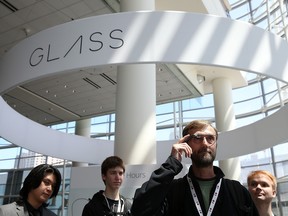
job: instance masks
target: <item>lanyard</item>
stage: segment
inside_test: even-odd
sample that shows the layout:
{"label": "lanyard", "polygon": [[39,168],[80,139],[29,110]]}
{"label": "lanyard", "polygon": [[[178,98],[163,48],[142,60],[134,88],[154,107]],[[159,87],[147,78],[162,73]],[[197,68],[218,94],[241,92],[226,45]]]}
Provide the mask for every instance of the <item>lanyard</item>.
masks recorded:
{"label": "lanyard", "polygon": [[118,202],[117,209],[115,208],[116,206],[114,203],[113,206],[110,207],[109,201],[108,200],[104,193],[103,194],[104,196],[108,207],[110,208],[111,212],[116,213],[115,215],[123,215],[121,214],[124,210],[124,201],[122,205],[121,198],[119,198]]}
{"label": "lanyard", "polygon": [[[189,184],[192,196],[196,207],[200,216],[203,216],[203,213],[196,193],[191,179],[187,174],[187,179]],[[216,201],[218,197],[222,181],[222,178],[221,178],[217,185],[209,207],[208,211],[207,216],[210,216],[212,213],[216,203]]]}

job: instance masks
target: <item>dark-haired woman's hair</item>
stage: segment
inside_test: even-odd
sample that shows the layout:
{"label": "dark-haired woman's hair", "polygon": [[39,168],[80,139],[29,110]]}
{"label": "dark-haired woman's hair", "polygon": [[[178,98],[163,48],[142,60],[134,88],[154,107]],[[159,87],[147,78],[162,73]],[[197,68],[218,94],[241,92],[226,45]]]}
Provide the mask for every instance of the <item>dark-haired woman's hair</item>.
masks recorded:
{"label": "dark-haired woman's hair", "polygon": [[27,200],[29,192],[34,189],[38,188],[40,185],[42,181],[47,174],[52,174],[55,176],[56,180],[56,182],[53,188],[53,192],[50,198],[55,197],[58,193],[61,183],[61,175],[58,169],[54,167],[51,165],[45,164],[41,164],[32,169],[31,171],[25,179],[22,187],[19,193],[22,198],[22,199]]}

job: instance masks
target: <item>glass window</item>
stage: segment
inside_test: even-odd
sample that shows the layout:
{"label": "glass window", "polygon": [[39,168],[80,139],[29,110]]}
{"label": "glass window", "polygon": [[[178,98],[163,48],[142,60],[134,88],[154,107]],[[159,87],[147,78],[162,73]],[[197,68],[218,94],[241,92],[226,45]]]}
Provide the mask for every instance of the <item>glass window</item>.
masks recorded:
{"label": "glass window", "polygon": [[253,73],[245,72],[245,78],[248,82],[252,80],[256,80],[259,75],[255,73]]}
{"label": "glass window", "polygon": [[[286,155],[286,160],[282,160],[281,162],[277,162],[276,165],[276,169],[277,177],[281,179],[287,180],[288,171],[288,167],[287,154]],[[287,149],[287,144],[286,147]]]}
{"label": "glass window", "polygon": [[[208,94],[206,95],[198,98],[194,98],[193,97],[192,102],[195,107],[192,108],[194,108],[209,107],[214,106],[214,101],[213,94]],[[198,104],[201,106],[196,106]]]}
{"label": "glass window", "polygon": [[91,134],[93,135],[97,135],[97,136],[102,134],[106,134],[109,133],[109,123],[100,123],[102,124],[97,124],[91,125]]}
{"label": "glass window", "polygon": [[208,108],[200,109],[188,111],[183,112],[183,122],[188,122],[197,119],[205,119],[209,120],[214,119],[215,114],[214,109],[214,107],[210,107]]}
{"label": "glass window", "polygon": [[12,144],[11,143],[1,137],[0,138],[0,147],[4,146],[8,146]]}
{"label": "glass window", "polygon": [[67,128],[67,133],[71,134],[75,134],[75,127],[73,128]]}
{"label": "glass window", "polygon": [[263,81],[263,85],[265,93],[275,92],[278,88],[277,83],[277,81],[273,79],[269,78],[270,79],[264,79]]}
{"label": "glass window", "polygon": [[17,168],[17,164],[18,160],[17,159],[19,156],[20,152],[20,148],[18,147],[12,147],[14,148],[2,149],[0,151],[0,166],[1,168],[10,169]]}
{"label": "glass window", "polygon": [[110,127],[110,131],[111,133],[115,133],[115,123],[114,119],[112,123],[111,121]]}
{"label": "glass window", "polygon": [[[236,9],[230,11],[229,13],[231,17],[231,18],[236,19],[241,19],[241,20],[249,22],[250,18],[250,8],[248,2],[242,1],[241,0],[241,4],[235,4],[234,6],[232,2],[232,5],[230,0],[229,0],[230,4]],[[242,4],[242,2],[243,2],[245,3]],[[236,7],[237,5],[237,9]]]}
{"label": "glass window", "polygon": [[169,113],[167,114],[157,115],[156,117],[157,127],[163,125],[170,125],[168,124],[172,125],[170,124],[174,125],[174,115],[173,113]]}
{"label": "glass window", "polygon": [[268,94],[265,95],[266,107],[272,106],[276,104],[279,104],[280,103],[280,99],[279,96],[278,91],[273,91],[275,92],[272,92]]}
{"label": "glass window", "polygon": [[54,130],[59,130],[65,132],[66,132],[67,124],[68,123],[61,123],[63,124],[59,124],[51,126],[51,128],[56,129]]}
{"label": "glass window", "polygon": [[[8,173],[9,172],[0,172],[0,196],[3,195],[5,195],[5,190],[7,181]],[[0,201],[0,206],[1,204],[1,199]]]}
{"label": "glass window", "polygon": [[169,112],[173,112],[174,108],[174,107],[173,103],[169,103],[165,104],[161,104],[156,106],[156,115],[165,113]]}
{"label": "glass window", "polygon": [[264,118],[265,116],[265,114],[263,113],[259,113],[261,114],[257,114],[246,117],[246,116],[242,118],[237,119],[236,124],[237,124],[237,128],[240,127],[248,125]]}
{"label": "glass window", "polygon": [[105,123],[106,121],[106,123],[110,121],[110,115],[105,115],[103,116],[98,116],[91,119],[91,124]]}
{"label": "glass window", "polygon": [[258,97],[253,99],[245,101],[244,101],[240,103],[235,103],[234,106],[234,110],[236,115],[241,115],[243,114],[257,111],[257,110],[261,112],[261,110],[263,106],[263,102],[261,97]]}
{"label": "glass window", "polygon": [[75,127],[76,122],[74,121],[70,122],[68,122],[68,127],[72,128]]}
{"label": "glass window", "polygon": [[12,147],[14,148],[1,149],[0,160],[12,158],[15,159],[18,155],[19,157],[20,151],[20,147]]}
{"label": "glass window", "polygon": [[275,162],[279,162],[288,160],[288,154],[287,149],[288,143],[282,143],[284,144],[280,144],[273,147],[273,149],[275,156],[274,155]]}
{"label": "glass window", "polygon": [[267,114],[268,116],[278,111],[281,107],[278,107],[268,110]]}
{"label": "glass window", "polygon": [[[263,94],[262,93],[260,86],[258,82],[255,83],[251,84],[245,87],[239,88],[236,89],[232,91],[232,95],[234,100],[234,103],[242,102],[242,101],[258,97]],[[246,93],[249,92],[249,94]]]}
{"label": "glass window", "polygon": [[175,132],[173,128],[166,128],[164,129],[158,129],[156,132],[156,139],[160,141],[161,140],[172,140],[178,138],[180,137],[176,135],[179,134],[179,129],[176,130],[176,134],[175,136]]}
{"label": "glass window", "polygon": [[214,106],[213,95],[211,94],[207,94],[207,95],[195,98],[187,99],[182,101],[182,105],[183,111],[187,110],[196,109],[200,109],[202,108]]}
{"label": "glass window", "polygon": [[277,184],[279,193],[278,196],[280,196],[280,199],[278,199],[282,202],[278,205],[281,207],[282,207],[282,212],[283,214],[281,215],[288,215],[288,183],[287,181],[285,182],[281,182]]}
{"label": "glass window", "polygon": [[[270,149],[266,149],[264,150],[240,157],[241,159],[241,167],[255,166],[256,165],[258,166],[266,164],[270,164],[271,162],[271,153]],[[246,142],[246,145],[249,145],[249,142]]]}

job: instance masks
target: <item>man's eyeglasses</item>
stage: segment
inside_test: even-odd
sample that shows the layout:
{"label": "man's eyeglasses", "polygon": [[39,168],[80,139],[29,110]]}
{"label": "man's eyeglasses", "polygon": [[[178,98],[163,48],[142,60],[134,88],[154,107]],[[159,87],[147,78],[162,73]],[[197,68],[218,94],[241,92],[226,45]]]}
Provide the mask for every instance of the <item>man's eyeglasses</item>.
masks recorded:
{"label": "man's eyeglasses", "polygon": [[191,140],[195,143],[199,144],[203,143],[205,137],[207,143],[211,145],[215,144],[216,142],[216,135],[206,134],[192,134],[194,135],[190,135],[190,136],[187,140],[186,142],[189,142]]}

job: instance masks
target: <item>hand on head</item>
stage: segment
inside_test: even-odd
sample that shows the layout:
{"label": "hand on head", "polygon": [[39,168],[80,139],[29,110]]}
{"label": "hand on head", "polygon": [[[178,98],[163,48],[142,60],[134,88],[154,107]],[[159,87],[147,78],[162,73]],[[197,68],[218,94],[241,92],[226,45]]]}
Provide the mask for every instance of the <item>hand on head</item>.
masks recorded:
{"label": "hand on head", "polygon": [[187,140],[188,140],[190,136],[189,134],[179,139],[179,141],[175,144],[173,144],[171,152],[171,156],[172,156],[177,159],[177,160],[181,162],[182,160],[182,156],[189,157],[190,159],[192,152],[192,148],[187,144]]}

